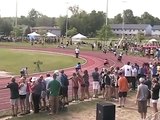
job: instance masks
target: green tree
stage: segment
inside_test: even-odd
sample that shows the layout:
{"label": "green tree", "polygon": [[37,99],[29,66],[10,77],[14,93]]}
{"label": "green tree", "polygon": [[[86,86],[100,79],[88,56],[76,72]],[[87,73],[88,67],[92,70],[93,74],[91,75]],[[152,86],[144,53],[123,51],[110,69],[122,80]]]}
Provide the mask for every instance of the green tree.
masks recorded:
{"label": "green tree", "polygon": [[120,14],[116,14],[118,15],[114,16],[113,23],[116,24],[122,24],[123,20],[122,15]]}
{"label": "green tree", "polygon": [[29,25],[29,21],[28,17],[22,16],[19,18],[18,19],[18,25]]}
{"label": "green tree", "polygon": [[149,24],[154,25],[155,24],[154,21],[154,17],[147,12],[145,12],[141,15],[142,23],[145,24]]}
{"label": "green tree", "polygon": [[12,24],[6,20],[0,19],[0,32],[7,36],[10,35],[10,34],[13,29]]}
{"label": "green tree", "polygon": [[37,18],[41,16],[41,14],[37,11],[34,9],[32,9],[28,14],[29,22],[29,26],[33,27],[37,26],[36,25]]}
{"label": "green tree", "polygon": [[72,15],[76,15],[80,13],[80,10],[78,5],[73,5],[75,6],[70,6],[68,9],[71,11]]}
{"label": "green tree", "polygon": [[109,25],[103,25],[101,29],[97,31],[97,34],[101,40],[106,41],[110,39],[113,35],[111,28]]}
{"label": "green tree", "polygon": [[72,36],[76,34],[77,34],[77,30],[74,26],[73,28],[68,30],[67,33],[68,36]]}
{"label": "green tree", "polygon": [[123,15],[124,13],[124,20],[125,24],[136,24],[136,22],[135,18],[133,14],[133,11],[129,9],[126,10],[125,9]]}
{"label": "green tree", "polygon": [[55,26],[55,19],[47,16],[45,15],[40,16],[42,17],[37,18],[36,22],[36,26]]}

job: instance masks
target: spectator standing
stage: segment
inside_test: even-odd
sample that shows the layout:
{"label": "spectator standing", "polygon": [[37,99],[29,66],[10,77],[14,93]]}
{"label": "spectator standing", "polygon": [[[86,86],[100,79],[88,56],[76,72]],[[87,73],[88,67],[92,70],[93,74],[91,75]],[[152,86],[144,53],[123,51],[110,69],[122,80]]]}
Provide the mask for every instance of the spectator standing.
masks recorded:
{"label": "spectator standing", "polygon": [[77,73],[73,73],[73,77],[71,78],[72,82],[72,100],[73,98],[75,102],[76,101],[78,100],[78,88],[79,90],[78,78],[76,74]]}
{"label": "spectator standing", "polygon": [[13,76],[11,79],[11,83],[9,83],[6,87],[6,88],[10,88],[10,100],[12,107],[12,116],[17,116],[18,111],[18,107],[19,93],[19,86],[16,82],[16,80]]}
{"label": "spectator standing", "polygon": [[83,78],[85,85],[85,94],[87,95],[87,99],[91,98],[90,97],[89,88],[90,83],[89,80],[89,75],[87,70],[85,70],[84,73]]}
{"label": "spectator standing", "polygon": [[105,98],[106,100],[110,100],[111,98],[111,80],[110,76],[111,72],[106,70],[105,71],[104,79],[105,83]]}
{"label": "spectator standing", "polygon": [[128,90],[129,90],[128,82],[126,78],[121,71],[119,74],[118,84],[118,88],[119,100],[119,106],[118,107],[120,108],[125,106],[126,99]]}
{"label": "spectator standing", "polygon": [[26,111],[25,100],[26,102],[27,88],[26,79],[27,78],[23,77],[20,79],[19,86],[19,93],[20,101],[21,115],[24,115]]}
{"label": "spectator standing", "polygon": [[41,75],[39,79],[41,79],[42,83],[41,81],[42,85],[42,87],[41,98],[42,102],[40,102],[41,108],[41,110],[46,110],[46,95],[47,97],[46,88],[46,83],[43,76]]}
{"label": "spectator standing", "polygon": [[139,80],[140,84],[138,87],[136,98],[136,103],[138,103],[138,111],[140,114],[141,115],[141,119],[144,119],[142,120],[146,119],[147,109],[147,101],[148,93],[148,89],[147,85],[144,84],[145,79],[144,78],[140,78]]}
{"label": "spectator standing", "polygon": [[160,84],[158,82],[156,78],[153,78],[152,83],[153,84],[152,89],[152,93],[151,97],[152,95],[152,101],[154,114],[155,113],[159,112],[158,111],[157,105],[159,97]]}
{"label": "spectator standing", "polygon": [[55,113],[56,114],[58,114],[59,106],[59,96],[61,85],[59,81],[57,81],[56,77],[57,79],[57,74],[54,73],[53,75],[53,79],[49,84],[47,89],[50,91],[50,96],[49,97],[51,105],[51,114],[50,112],[51,115]]}
{"label": "spectator standing", "polygon": [[126,62],[128,63],[121,68],[124,72],[124,75],[128,81],[129,85],[130,84],[132,83],[132,68],[130,64],[130,62]]}
{"label": "spectator standing", "polygon": [[47,73],[46,76],[45,81],[46,85],[46,89],[47,99],[48,105],[47,105],[49,109],[49,97],[50,91],[47,89],[49,84],[53,79],[49,73]]}
{"label": "spectator standing", "polygon": [[32,96],[34,108],[34,113],[39,113],[39,108],[41,97],[41,93],[43,89],[42,81],[43,80],[38,78],[38,80],[33,83],[32,90]]}
{"label": "spectator standing", "polygon": [[144,84],[148,86],[148,91],[147,102],[147,106],[150,107],[150,104],[151,94],[150,90],[151,92],[152,83],[150,79],[149,78],[148,76],[144,81]]}
{"label": "spectator standing", "polygon": [[80,100],[83,101],[84,101],[85,95],[85,83],[83,79],[83,78],[79,72],[77,72],[78,81],[80,86],[81,97]]}
{"label": "spectator standing", "polygon": [[136,67],[132,65],[131,71],[132,75],[132,90],[136,91],[134,90],[136,90],[137,76],[138,72]]}
{"label": "spectator standing", "polygon": [[64,73],[64,69],[63,71],[62,69],[60,78],[61,82],[62,90],[63,102],[64,104],[68,104],[69,103],[68,100],[68,89],[69,83],[68,76]]}
{"label": "spectator standing", "polygon": [[94,94],[93,92],[94,96],[92,97],[98,98],[98,93],[99,85],[99,81],[100,75],[98,71],[98,68],[96,67],[94,72],[92,73],[93,81],[93,90]]}

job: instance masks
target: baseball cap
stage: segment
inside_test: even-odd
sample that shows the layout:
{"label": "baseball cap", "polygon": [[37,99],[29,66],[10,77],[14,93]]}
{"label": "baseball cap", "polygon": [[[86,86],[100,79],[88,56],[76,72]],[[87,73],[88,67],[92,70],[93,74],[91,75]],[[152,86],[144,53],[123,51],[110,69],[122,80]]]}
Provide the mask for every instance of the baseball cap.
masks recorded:
{"label": "baseball cap", "polygon": [[54,74],[59,75],[59,70],[55,70],[54,73]]}
{"label": "baseball cap", "polygon": [[37,80],[37,77],[32,77],[31,81],[33,82]]}
{"label": "baseball cap", "polygon": [[140,78],[139,81],[141,83],[142,83],[146,80],[144,78]]}

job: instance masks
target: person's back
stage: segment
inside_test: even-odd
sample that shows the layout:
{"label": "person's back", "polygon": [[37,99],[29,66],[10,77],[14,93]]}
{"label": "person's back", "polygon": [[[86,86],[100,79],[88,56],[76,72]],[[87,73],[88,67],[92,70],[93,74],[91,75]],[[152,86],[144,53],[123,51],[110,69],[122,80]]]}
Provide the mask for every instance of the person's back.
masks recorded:
{"label": "person's back", "polygon": [[10,88],[10,95],[11,93],[10,99],[15,99],[19,98],[19,87],[17,83],[15,82],[13,82],[9,84],[8,83],[7,88]]}
{"label": "person's back", "polygon": [[148,94],[148,86],[144,84],[140,84],[138,87],[139,92],[138,101],[143,101],[147,100]]}
{"label": "person's back", "polygon": [[124,65],[122,68],[124,71],[125,76],[131,76],[132,68],[130,65]]}
{"label": "person's back", "polygon": [[45,80],[46,86],[46,90],[48,88],[48,84],[53,80],[53,78],[49,76],[50,77],[46,77]]}
{"label": "person's back", "polygon": [[98,72],[94,72],[92,73],[93,81],[99,81],[99,73]]}
{"label": "person's back", "polygon": [[68,87],[69,83],[68,78],[66,74],[62,74],[61,77],[61,81],[62,87]]}
{"label": "person's back", "polygon": [[61,87],[60,83],[56,80],[52,80],[49,84],[48,89],[49,87],[50,95],[53,96],[58,96],[59,95],[60,87]]}
{"label": "person's back", "polygon": [[127,79],[123,76],[122,78],[121,76],[118,80],[119,91],[122,92],[127,92],[129,88]]}

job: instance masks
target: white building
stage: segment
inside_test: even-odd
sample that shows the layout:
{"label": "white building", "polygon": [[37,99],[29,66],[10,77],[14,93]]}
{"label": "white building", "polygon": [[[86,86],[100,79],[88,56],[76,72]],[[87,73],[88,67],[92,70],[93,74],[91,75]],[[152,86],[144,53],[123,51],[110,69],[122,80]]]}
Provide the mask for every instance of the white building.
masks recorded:
{"label": "white building", "polygon": [[160,37],[160,25],[154,25],[152,28],[152,36],[156,37]]}
{"label": "white building", "polygon": [[58,27],[51,27],[43,26],[41,27],[32,27],[31,30],[33,32],[42,32],[46,33],[49,32],[55,34],[57,36],[61,36],[61,29]]}
{"label": "white building", "polygon": [[134,36],[138,34],[140,32],[144,34],[145,35],[151,35],[152,33],[152,26],[148,24],[123,24],[125,25],[119,24],[111,24],[110,26],[112,30],[112,31],[115,35],[119,36],[123,34],[126,36]]}

